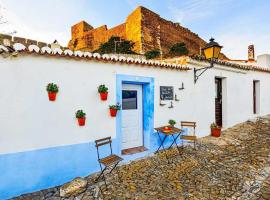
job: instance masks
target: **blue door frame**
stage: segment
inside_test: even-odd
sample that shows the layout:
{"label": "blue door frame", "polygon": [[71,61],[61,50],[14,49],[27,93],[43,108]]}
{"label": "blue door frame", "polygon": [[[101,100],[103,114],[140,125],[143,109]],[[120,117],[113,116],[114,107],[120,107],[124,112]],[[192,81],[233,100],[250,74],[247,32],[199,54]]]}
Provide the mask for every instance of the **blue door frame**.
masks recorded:
{"label": "blue door frame", "polygon": [[[151,141],[150,143],[151,136],[153,132],[154,114],[154,78],[150,77],[135,76],[131,75],[127,75],[117,74],[116,77],[116,102],[121,103],[122,101],[122,85],[125,84],[137,84],[142,85],[143,89],[143,132],[144,146],[148,149],[150,150],[151,146]],[[117,152],[117,154],[121,155],[122,145],[122,133],[121,128],[122,118],[122,114],[121,109],[120,111],[117,115],[116,122],[116,133],[115,148]]]}

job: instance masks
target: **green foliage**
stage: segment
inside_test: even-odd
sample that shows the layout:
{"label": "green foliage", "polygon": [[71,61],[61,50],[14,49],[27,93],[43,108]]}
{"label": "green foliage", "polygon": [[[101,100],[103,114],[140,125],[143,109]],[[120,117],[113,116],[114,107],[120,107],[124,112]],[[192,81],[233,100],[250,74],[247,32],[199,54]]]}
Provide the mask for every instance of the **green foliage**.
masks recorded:
{"label": "green foliage", "polygon": [[103,84],[98,87],[98,92],[101,93],[106,93],[108,90],[108,88]]}
{"label": "green foliage", "polygon": [[132,50],[133,48],[135,43],[131,41],[122,39],[121,38],[116,36],[112,36],[108,41],[108,42],[101,44],[97,50],[94,51],[102,54],[109,53],[115,53],[130,54],[134,54],[136,53]]}
{"label": "green foliage", "polygon": [[109,107],[110,109],[119,110],[121,109],[121,107],[119,103],[115,104],[117,105],[110,105]]}
{"label": "green foliage", "polygon": [[216,123],[212,123],[210,126],[211,129],[215,129],[220,127],[216,124]]}
{"label": "green foliage", "polygon": [[176,123],[176,121],[172,119],[170,119],[168,123],[172,126],[174,126]]}
{"label": "green foliage", "polygon": [[188,55],[189,52],[187,48],[186,47],[185,43],[181,42],[179,43],[177,43],[173,45],[170,49],[169,54],[171,56],[179,56]]}
{"label": "green foliage", "polygon": [[84,110],[78,110],[76,113],[76,118],[85,118],[86,115],[87,114],[82,111]]}
{"label": "green foliage", "polygon": [[145,53],[146,60],[147,59],[152,59],[160,56],[160,51],[158,50],[152,50]]}
{"label": "green foliage", "polygon": [[52,92],[56,93],[60,90],[59,89],[57,85],[53,83],[49,83],[46,88],[48,92]]}

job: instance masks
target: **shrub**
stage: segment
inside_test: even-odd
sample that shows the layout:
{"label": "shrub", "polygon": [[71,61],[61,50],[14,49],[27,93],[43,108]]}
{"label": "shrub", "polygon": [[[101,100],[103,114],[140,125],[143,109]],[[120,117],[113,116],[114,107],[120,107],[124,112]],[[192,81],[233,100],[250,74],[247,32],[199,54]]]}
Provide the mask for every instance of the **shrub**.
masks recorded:
{"label": "shrub", "polygon": [[100,45],[98,49],[93,52],[95,52],[103,54],[108,53],[115,53],[130,54],[134,54],[136,53],[132,50],[135,44],[134,42],[127,40],[121,39],[121,38],[116,36],[112,36],[108,41]]}
{"label": "shrub", "polygon": [[59,90],[57,85],[53,83],[49,83],[46,88],[48,92],[50,92],[57,93]]}
{"label": "shrub", "polygon": [[82,111],[84,110],[78,110],[76,113],[76,118],[85,118],[86,115],[87,114]]}
{"label": "shrub", "polygon": [[110,109],[119,110],[121,109],[121,107],[119,103],[115,104],[117,105],[110,105],[109,107]]}
{"label": "shrub", "polygon": [[104,93],[108,92],[108,88],[103,84],[99,86],[98,89],[99,94],[100,93]]}
{"label": "shrub", "polygon": [[174,126],[176,123],[176,121],[172,119],[170,119],[168,123],[172,126]]}
{"label": "shrub", "polygon": [[188,55],[189,52],[187,48],[186,47],[185,43],[181,42],[179,43],[177,43],[173,45],[170,49],[169,54],[171,56],[177,56]]}
{"label": "shrub", "polygon": [[151,59],[156,58],[160,56],[160,51],[158,50],[150,50],[152,51],[147,51],[145,54],[146,59]]}

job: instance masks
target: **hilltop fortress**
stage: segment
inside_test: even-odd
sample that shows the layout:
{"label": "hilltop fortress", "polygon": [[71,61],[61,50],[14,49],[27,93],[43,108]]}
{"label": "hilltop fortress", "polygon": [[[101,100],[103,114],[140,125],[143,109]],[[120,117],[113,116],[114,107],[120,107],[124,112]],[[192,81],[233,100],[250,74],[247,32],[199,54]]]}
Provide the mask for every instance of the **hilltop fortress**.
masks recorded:
{"label": "hilltop fortress", "polygon": [[200,49],[207,43],[197,35],[186,28],[181,26],[179,23],[174,23],[164,19],[155,13],[146,8],[140,6],[131,13],[126,19],[125,23],[119,25],[110,29],[108,29],[106,25],[96,28],[94,28],[86,22],[82,21],[71,27],[72,37],[69,42],[68,47],[73,50],[89,51],[93,51],[99,48],[100,44],[108,41],[111,36],[118,36],[124,39],[133,41],[135,44],[134,50],[136,53],[143,54],[150,50],[158,49],[163,54],[167,53],[172,45],[179,42],[184,42],[189,50],[190,54],[200,54]]}

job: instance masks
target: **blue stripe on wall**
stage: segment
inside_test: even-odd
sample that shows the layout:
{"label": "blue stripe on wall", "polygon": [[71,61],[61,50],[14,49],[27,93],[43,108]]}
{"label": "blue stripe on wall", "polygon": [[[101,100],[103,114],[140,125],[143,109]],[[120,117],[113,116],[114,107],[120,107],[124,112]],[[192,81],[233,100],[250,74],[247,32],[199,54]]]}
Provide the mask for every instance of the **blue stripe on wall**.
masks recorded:
{"label": "blue stripe on wall", "polygon": [[0,179],[0,199],[4,199],[16,196],[21,194],[39,190],[63,184],[78,176],[85,176],[99,170],[97,159],[96,151],[94,143],[83,143],[85,144],[80,144],[58,147],[39,150],[10,154],[0,155],[0,170],[1,174]]}

